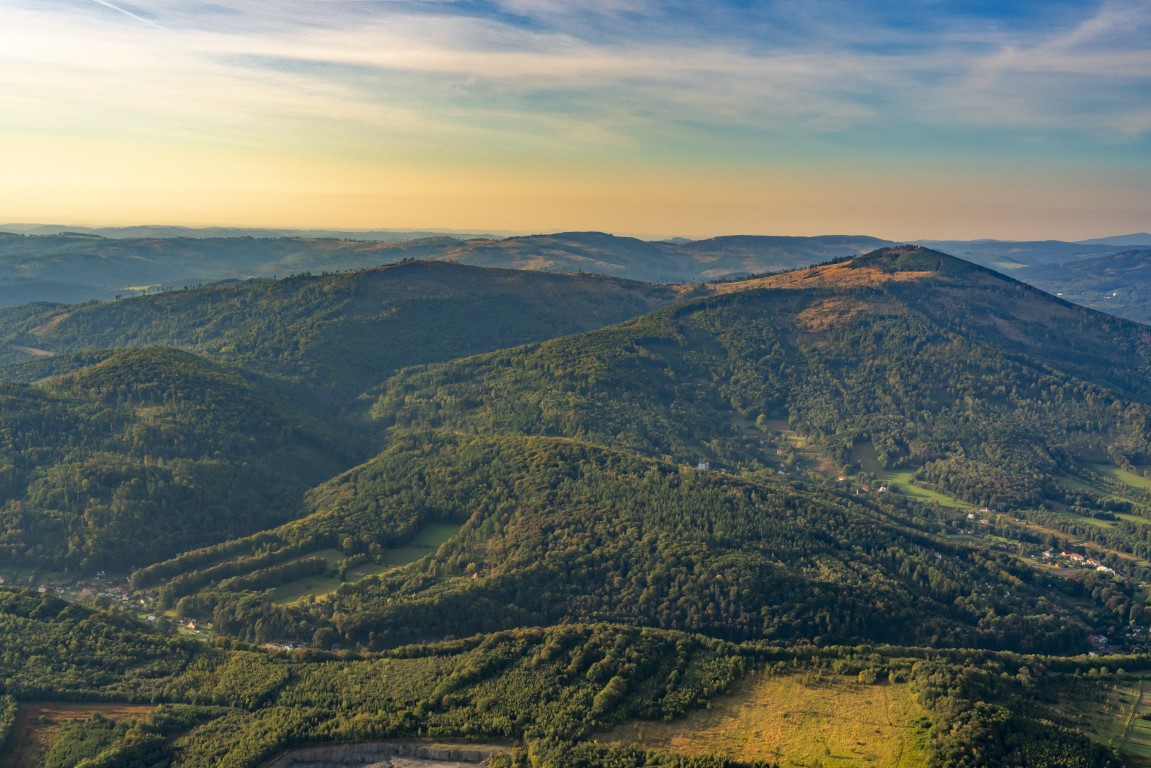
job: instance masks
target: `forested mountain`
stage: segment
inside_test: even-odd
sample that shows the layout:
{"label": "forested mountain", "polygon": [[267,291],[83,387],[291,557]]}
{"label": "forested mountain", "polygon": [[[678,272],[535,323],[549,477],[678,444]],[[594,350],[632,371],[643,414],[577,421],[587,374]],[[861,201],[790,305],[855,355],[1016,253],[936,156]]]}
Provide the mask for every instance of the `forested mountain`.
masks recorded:
{"label": "forested mountain", "polygon": [[[944,517],[917,512],[894,495],[866,501],[827,487],[802,488],[772,474],[742,478],[703,472],[566,439],[513,437],[425,443],[414,437],[312,494],[312,515],[219,554],[233,557],[278,548],[293,555],[335,546],[350,557],[396,546],[429,522],[455,521],[463,529],[413,571],[400,571],[346,587],[324,602],[291,608],[251,603],[239,578],[191,594],[195,579],[176,580],[160,594],[182,614],[206,619],[258,642],[286,638],[299,643],[326,636],[329,642],[377,647],[527,626],[602,621],[688,631],[726,639],[977,647],[1062,653],[1087,650],[1088,626],[1125,621],[1130,601],[1080,610],[1082,584],[1045,579],[1008,555],[989,555],[962,544],[934,538],[948,529]],[[1061,618],[1051,614],[1052,601],[1077,606]]]}
{"label": "forested mountain", "polygon": [[781,420],[800,435],[818,440],[837,467],[849,465],[853,448],[866,444],[884,469],[914,468],[931,484],[971,502],[1001,508],[1037,505],[1052,492],[1055,475],[1098,461],[1148,464],[1148,404],[1151,400],[1151,339],[1146,328],[1061,302],[996,273],[926,249],[906,248],[878,252],[849,262],[726,286],[727,294],[670,308],[606,330],[400,374],[382,387],[374,412],[383,423],[405,429],[566,435],[688,462],[703,458],[731,467],[760,467],[771,462],[743,425]]}
{"label": "forested mountain", "polygon": [[0,557],[7,565],[81,569],[85,571],[145,564],[190,548],[248,533],[297,516],[305,489],[355,460],[363,443],[326,425],[288,395],[250,375],[183,352],[159,347],[111,355],[102,362],[38,386],[0,384]]}
{"label": "forested mountain", "polygon": [[287,379],[310,382],[353,396],[404,366],[433,362],[591,329],[630,318],[683,297],[685,289],[649,285],[592,275],[563,275],[505,270],[484,270],[447,263],[409,262],[367,271],[205,287],[82,306],[36,305],[0,310],[0,359],[10,363],[40,361],[24,370],[10,370],[2,376],[30,379],[57,372],[64,361],[45,360],[45,356],[85,350],[163,345],[180,347]]}
{"label": "forested mountain", "polygon": [[594,232],[474,239],[442,235],[393,241],[334,239],[317,233],[310,237],[173,237],[109,238],[75,232],[30,237],[0,232],[0,307],[36,302],[108,300],[149,290],[179,289],[208,282],[363,269],[410,259],[436,260],[476,266],[556,272],[590,272],[628,279],[665,283],[690,283],[708,279],[785,269],[857,254],[885,243],[869,237],[733,237],[682,244],[651,242]]}
{"label": "forested mountain", "polygon": [[[516,740],[496,765],[719,767],[739,758],[675,755],[593,738],[612,725],[679,718],[765,676],[810,690],[879,685],[915,703],[916,719],[892,723],[908,754],[936,766],[1116,766],[1123,755],[1146,676],[1151,530],[1151,336],[1146,327],[1077,306],[982,267],[923,247],[901,246],[771,276],[687,287],[656,287],[599,276],[489,270],[439,262],[410,262],[366,272],[216,286],[80,307],[36,306],[5,310],[5,343],[14,348],[0,394],[0,574],[32,585],[107,570],[129,583],[92,599],[99,612],[21,591],[0,591],[0,738],[13,723],[14,702],[89,699],[163,706],[129,721],[92,720],[60,731],[57,753],[103,765],[255,768],[284,748],[303,743],[415,737]],[[1076,702],[1117,701],[1119,688],[1137,690],[1115,742]],[[145,628],[128,615],[137,604],[160,626],[212,627],[208,643]],[[635,240],[636,257],[659,269],[661,254]],[[784,748],[761,756],[764,766],[792,760]],[[732,255],[756,244],[724,243]]]}

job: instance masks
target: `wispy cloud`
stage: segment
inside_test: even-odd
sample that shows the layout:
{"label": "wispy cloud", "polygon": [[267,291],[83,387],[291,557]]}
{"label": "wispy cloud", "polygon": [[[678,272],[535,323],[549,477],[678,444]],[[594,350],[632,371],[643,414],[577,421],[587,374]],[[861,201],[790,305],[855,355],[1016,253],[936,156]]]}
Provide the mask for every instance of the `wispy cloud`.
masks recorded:
{"label": "wispy cloud", "polygon": [[[670,121],[778,131],[797,125],[826,132],[849,131],[895,119],[1013,129],[1051,126],[1131,137],[1144,135],[1139,117],[1151,92],[1151,7],[1140,0],[1115,0],[1066,28],[1056,30],[969,18],[941,19],[910,26],[891,25],[867,3],[829,3],[816,20],[802,3],[778,2],[736,6],[660,3],[643,0],[504,0],[496,5],[440,0],[317,0],[212,2],[139,0],[130,8],[100,0],[87,1],[153,28],[171,30],[173,39],[148,42],[126,29],[116,33],[120,52],[104,62],[121,62],[127,92],[141,93],[147,84],[192,94],[197,105],[227,78],[239,84],[219,89],[221,110],[243,110],[243,100],[228,97],[246,83],[266,93],[250,103],[252,110],[300,98],[310,108],[329,90],[336,114],[358,102],[360,115],[407,113],[519,112],[524,125],[578,120],[615,122],[640,142],[643,126],[664,130]],[[60,40],[88,36],[83,48],[108,48],[82,27],[76,2],[70,15],[57,1],[42,12],[24,3],[22,19],[38,19],[38,37]],[[51,78],[52,44],[41,62],[29,55],[24,63]],[[93,76],[115,78],[114,68],[93,59]],[[159,72],[141,71],[127,60],[162,61]]]}
{"label": "wispy cloud", "polygon": [[176,146],[183,142],[291,156],[346,157],[365,162],[553,162],[556,158],[615,166],[644,162],[688,169],[713,160],[741,168],[841,164],[872,165],[954,156],[1043,160],[1054,155],[1087,167],[1100,160],[1147,169],[1151,162],[1151,6],[1144,0],[972,3],[955,0],[911,0],[898,6],[878,0],[763,0],[702,3],[668,0],[0,0],[0,135],[85,135]]}
{"label": "wispy cloud", "polygon": [[144,24],[152,27],[161,31],[167,31],[166,29],[153,21],[143,17],[126,9],[105,0],[91,0],[95,3],[122,14]]}

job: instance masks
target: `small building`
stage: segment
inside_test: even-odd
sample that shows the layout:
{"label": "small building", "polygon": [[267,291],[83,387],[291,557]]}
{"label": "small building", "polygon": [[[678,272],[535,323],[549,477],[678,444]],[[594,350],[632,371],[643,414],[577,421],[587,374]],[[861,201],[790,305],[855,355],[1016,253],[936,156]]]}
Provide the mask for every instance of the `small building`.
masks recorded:
{"label": "small building", "polygon": [[700,461],[697,465],[697,470],[706,471],[710,470],[710,463],[706,461]]}

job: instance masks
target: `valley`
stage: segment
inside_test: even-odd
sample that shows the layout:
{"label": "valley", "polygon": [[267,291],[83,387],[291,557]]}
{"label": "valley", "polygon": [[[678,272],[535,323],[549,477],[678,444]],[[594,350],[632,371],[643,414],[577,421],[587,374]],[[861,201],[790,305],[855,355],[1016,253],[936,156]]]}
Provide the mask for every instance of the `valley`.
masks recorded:
{"label": "valley", "polygon": [[[85,305],[25,305],[4,310],[0,390],[0,696],[8,697],[5,747],[46,766],[53,748],[94,766],[257,767],[296,746],[403,740],[510,744],[491,765],[696,767],[738,765],[1139,766],[1147,751],[1141,720],[1151,647],[1151,350],[1145,326],[1071,304],[993,271],[919,246],[900,246],[744,280],[658,285],[587,274],[551,274],[417,260],[355,272],[215,285]],[[468,246],[474,259],[527,253],[524,241]],[[634,241],[653,261],[667,254]]]}

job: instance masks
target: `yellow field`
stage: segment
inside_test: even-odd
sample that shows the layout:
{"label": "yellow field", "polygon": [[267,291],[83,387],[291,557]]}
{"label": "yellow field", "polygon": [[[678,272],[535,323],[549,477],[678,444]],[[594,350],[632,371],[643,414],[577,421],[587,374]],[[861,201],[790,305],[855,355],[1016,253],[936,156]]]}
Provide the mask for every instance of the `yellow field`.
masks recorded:
{"label": "yellow field", "polygon": [[912,768],[926,764],[927,713],[916,701],[906,685],[861,685],[852,677],[828,675],[819,681],[806,681],[804,676],[752,675],[739,692],[713,700],[711,708],[672,723],[635,722],[613,729],[603,740],[632,743],[685,755],[716,755],[739,761],[765,760],[777,762],[782,768],[860,766],[871,768]]}

